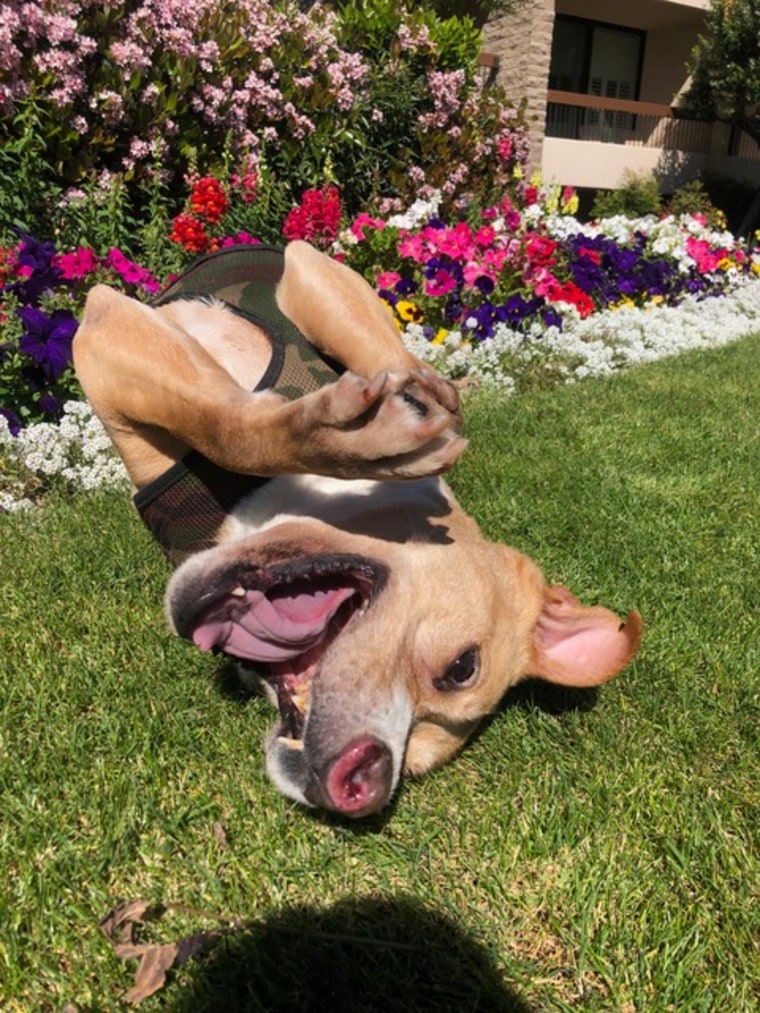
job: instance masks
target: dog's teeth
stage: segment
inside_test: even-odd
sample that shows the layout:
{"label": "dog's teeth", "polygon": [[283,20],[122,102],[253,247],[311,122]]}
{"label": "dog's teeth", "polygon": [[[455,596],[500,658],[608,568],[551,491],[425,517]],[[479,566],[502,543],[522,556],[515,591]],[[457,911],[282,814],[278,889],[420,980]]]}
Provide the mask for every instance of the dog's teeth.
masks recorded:
{"label": "dog's teeth", "polygon": [[291,701],[300,714],[304,714],[310,702],[311,688],[310,684],[306,684],[296,693],[291,696]]}
{"label": "dog's teeth", "polygon": [[279,736],[277,740],[290,749],[296,751],[302,751],[304,747],[303,740],[283,736]]}
{"label": "dog's teeth", "polygon": [[231,596],[240,597],[244,597],[246,593],[245,588],[239,585],[233,589],[229,592]]}
{"label": "dog's teeth", "polygon": [[298,694],[291,697],[291,701],[301,715],[305,713],[307,700],[300,694]]}

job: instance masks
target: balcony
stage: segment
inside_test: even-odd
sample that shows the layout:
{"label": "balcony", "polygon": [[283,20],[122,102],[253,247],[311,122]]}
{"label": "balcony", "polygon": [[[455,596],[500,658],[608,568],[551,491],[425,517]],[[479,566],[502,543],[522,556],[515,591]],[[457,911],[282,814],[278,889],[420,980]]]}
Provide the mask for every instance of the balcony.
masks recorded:
{"label": "balcony", "polygon": [[555,90],[547,92],[546,121],[542,160],[543,177],[580,187],[611,188],[619,185],[623,172],[653,173],[660,178],[662,189],[668,191],[707,169],[760,181],[760,147],[744,133],[738,135],[725,125],[684,118],[671,106]]}

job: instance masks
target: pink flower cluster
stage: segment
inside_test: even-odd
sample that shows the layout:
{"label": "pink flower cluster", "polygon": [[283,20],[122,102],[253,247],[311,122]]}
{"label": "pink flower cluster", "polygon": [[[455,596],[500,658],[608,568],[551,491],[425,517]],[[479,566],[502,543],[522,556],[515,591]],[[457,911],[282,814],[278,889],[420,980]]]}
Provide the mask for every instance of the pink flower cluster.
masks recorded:
{"label": "pink flower cluster", "polygon": [[[366,272],[368,265],[397,263],[389,269],[373,272],[373,280],[382,297],[394,308],[401,322],[424,322],[431,339],[439,328],[457,328],[479,341],[491,336],[499,322],[518,328],[538,316],[546,323],[555,323],[569,309],[583,319],[598,308],[593,298],[568,274],[567,251],[547,232],[540,219],[532,224],[506,196],[499,204],[485,210],[476,222],[461,220],[448,224],[436,214],[416,225],[406,225],[401,218],[398,224],[365,214],[359,215],[346,230],[352,238],[341,251],[348,264]],[[562,207],[572,201],[575,195],[567,189],[561,193]],[[547,196],[537,189],[531,200],[545,200]],[[594,260],[595,250],[589,249],[582,254]]]}
{"label": "pink flower cluster", "polygon": [[129,258],[119,249],[112,247],[105,256],[98,256],[90,247],[80,247],[75,250],[58,254],[54,257],[53,262],[60,272],[61,278],[67,281],[80,281],[104,270],[109,274],[114,274],[121,278],[127,285],[148,295],[155,295],[160,289],[160,283],[148,270]]}
{"label": "pink flower cluster", "polygon": [[[337,17],[319,4],[307,13],[291,8],[286,11],[264,0],[235,0],[221,5],[217,0],[136,0],[105,4],[97,0],[82,4],[61,0],[10,0],[0,5],[0,109],[10,110],[33,87],[59,107],[77,133],[86,138],[141,120],[149,124],[147,132],[127,140],[132,149],[123,167],[130,170],[151,160],[154,143],[164,144],[176,129],[176,117],[191,111],[204,122],[229,132],[236,149],[256,148],[264,134],[270,143],[279,139],[283,122],[305,139],[316,127],[302,111],[311,105],[310,96],[318,89],[321,108],[327,101],[343,111],[351,108],[361,93],[369,69],[361,56],[343,49],[337,39]],[[102,56],[93,79],[91,56],[99,51]],[[29,54],[38,78],[29,80]],[[172,78],[172,96],[168,96],[164,76]],[[135,105],[135,80],[139,89],[140,116]],[[175,115],[168,112],[179,97],[180,105]],[[294,93],[300,101],[287,104]]]}
{"label": "pink flower cluster", "polygon": [[725,247],[713,248],[706,239],[699,239],[693,236],[689,236],[685,245],[686,252],[693,260],[701,273],[709,273],[715,271],[727,260],[732,257],[743,261],[742,251],[730,251]]}

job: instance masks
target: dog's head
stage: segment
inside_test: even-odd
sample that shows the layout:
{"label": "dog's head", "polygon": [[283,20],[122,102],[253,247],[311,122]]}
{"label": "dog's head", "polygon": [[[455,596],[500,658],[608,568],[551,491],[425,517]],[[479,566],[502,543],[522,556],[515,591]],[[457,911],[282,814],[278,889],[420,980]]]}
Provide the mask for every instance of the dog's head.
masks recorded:
{"label": "dog's head", "polygon": [[174,575],[167,591],[167,611],[175,630],[204,650],[219,649],[254,672],[281,714],[266,744],[267,768],[274,783],[288,798],[355,817],[377,812],[390,800],[402,772],[421,774],[447,761],[459,750],[483,717],[493,711],[509,687],[529,675],[572,686],[595,686],[612,677],[632,659],[640,640],[641,618],[632,612],[625,623],[604,607],[584,607],[563,587],[547,587],[537,566],[515,550],[476,537],[441,545],[434,540],[405,543],[383,542],[335,530],[317,521],[283,522],[243,541],[222,545],[192,557]]}

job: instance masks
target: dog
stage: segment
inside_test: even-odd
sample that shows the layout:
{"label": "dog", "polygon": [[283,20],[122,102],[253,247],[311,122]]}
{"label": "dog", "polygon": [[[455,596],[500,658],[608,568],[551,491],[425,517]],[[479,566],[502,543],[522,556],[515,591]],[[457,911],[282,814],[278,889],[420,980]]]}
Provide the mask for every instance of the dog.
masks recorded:
{"label": "dog", "polygon": [[276,787],[290,799],[352,818],[377,813],[392,799],[402,774],[420,775],[450,760],[515,683],[529,675],[573,687],[596,687],[623,669],[637,652],[642,626],[638,612],[621,619],[603,606],[583,607],[565,587],[548,585],[536,563],[511,547],[487,541],[441,477],[466,448],[454,386],[415,360],[405,348],[387,307],[359,274],[300,240],[281,249],[265,246],[231,247],[199,259],[149,307],[101,284],[90,291],[74,344],[75,369],[83,389],[121,457],[134,487],[136,506],[175,568],[165,593],[168,621],[179,636],[236,660],[245,679],[257,683],[279,708],[279,720],[265,742],[267,770]]}

